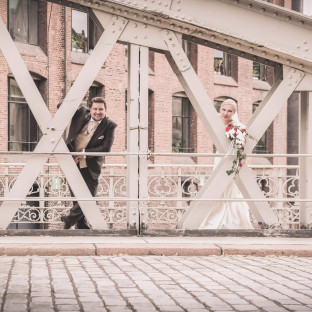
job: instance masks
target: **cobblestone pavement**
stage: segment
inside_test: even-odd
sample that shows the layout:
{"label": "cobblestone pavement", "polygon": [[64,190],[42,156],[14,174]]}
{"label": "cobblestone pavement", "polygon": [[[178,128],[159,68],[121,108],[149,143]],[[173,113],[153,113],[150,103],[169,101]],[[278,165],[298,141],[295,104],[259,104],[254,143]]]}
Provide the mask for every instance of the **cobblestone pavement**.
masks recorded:
{"label": "cobblestone pavement", "polygon": [[133,311],[166,311],[170,312],[187,311],[268,311],[272,312],[289,311],[312,311],[312,258],[270,257],[242,257],[238,256],[228,257],[189,257],[133,256],[77,257],[37,257],[0,257],[0,311],[38,311],[42,312],[59,311],[110,311],[114,312]]}

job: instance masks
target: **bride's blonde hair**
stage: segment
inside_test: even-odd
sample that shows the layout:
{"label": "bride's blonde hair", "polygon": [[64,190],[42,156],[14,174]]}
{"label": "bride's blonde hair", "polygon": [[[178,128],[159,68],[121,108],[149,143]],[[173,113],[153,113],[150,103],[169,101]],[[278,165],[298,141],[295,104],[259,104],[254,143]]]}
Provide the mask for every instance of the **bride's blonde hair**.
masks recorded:
{"label": "bride's blonde hair", "polygon": [[232,105],[234,107],[234,111],[237,112],[237,107],[236,102],[232,99],[229,98],[229,99],[224,100],[221,104],[220,109],[225,105]]}

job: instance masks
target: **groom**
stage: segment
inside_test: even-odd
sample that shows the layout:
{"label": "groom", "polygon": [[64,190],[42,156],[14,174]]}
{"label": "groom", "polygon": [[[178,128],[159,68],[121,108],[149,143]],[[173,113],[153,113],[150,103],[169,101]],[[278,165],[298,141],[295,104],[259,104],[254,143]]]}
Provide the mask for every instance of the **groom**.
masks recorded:
{"label": "groom", "polygon": [[[96,97],[91,100],[91,105],[90,109],[84,106],[82,106],[77,110],[72,119],[66,143],[71,152],[110,152],[110,150],[114,140],[114,132],[117,125],[106,116],[106,111],[107,107],[104,98],[100,97]],[[93,197],[97,195],[98,180],[104,160],[103,156],[86,156],[80,155],[73,158],[78,167],[80,172],[90,191]],[[70,210],[70,215],[62,216],[61,219],[64,223],[64,229],[68,229],[75,224],[78,229],[88,229],[90,228],[78,203],[74,201],[74,205]]]}

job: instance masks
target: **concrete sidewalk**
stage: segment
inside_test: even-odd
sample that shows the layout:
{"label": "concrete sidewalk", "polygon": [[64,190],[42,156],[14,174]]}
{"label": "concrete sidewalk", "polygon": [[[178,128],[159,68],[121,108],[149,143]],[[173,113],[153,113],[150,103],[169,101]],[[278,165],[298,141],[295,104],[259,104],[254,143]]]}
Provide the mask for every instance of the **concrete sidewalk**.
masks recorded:
{"label": "concrete sidewalk", "polygon": [[138,256],[149,255],[163,255],[167,256],[171,255],[188,256],[223,256],[239,255],[246,256],[287,256],[312,257],[312,238],[276,237],[167,237],[147,237],[129,236],[125,237],[113,236],[0,236],[0,256],[32,256],[36,255],[41,256],[98,256],[121,255],[134,255]]}

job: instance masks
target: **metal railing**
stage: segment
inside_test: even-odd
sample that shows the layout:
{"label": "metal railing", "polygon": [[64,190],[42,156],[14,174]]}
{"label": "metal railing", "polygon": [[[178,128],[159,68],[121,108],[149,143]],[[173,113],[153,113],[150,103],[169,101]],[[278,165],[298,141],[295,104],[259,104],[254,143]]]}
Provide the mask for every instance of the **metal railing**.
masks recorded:
{"label": "metal railing", "polygon": [[[264,201],[264,199],[198,199],[196,196],[209,177],[215,165],[179,164],[148,164],[148,181],[147,188],[148,198],[129,198],[127,192],[127,164],[104,164],[99,181],[98,195],[94,199],[101,208],[104,220],[113,228],[127,228],[127,202],[134,201],[138,202],[142,221],[145,225],[157,227],[174,228],[177,223],[192,201],[205,201],[209,204],[218,201]],[[73,199],[90,200],[83,198],[72,198],[66,178],[62,173],[57,163],[47,163],[42,170],[29,192],[27,198],[15,198],[11,200],[21,200],[22,204],[13,219],[11,224],[39,224],[41,228],[48,227],[57,227],[61,225],[60,217],[71,207]],[[256,180],[270,205],[278,217],[280,223],[283,228],[299,228],[299,203],[312,200],[299,198],[299,167],[282,165],[250,165]],[[0,163],[0,195],[3,199],[11,188],[25,163]],[[173,153],[144,153],[138,154],[124,153],[102,153],[98,155],[117,156],[124,156],[131,155],[161,157],[167,156],[192,157],[222,157],[222,154],[200,153],[202,154],[190,153],[177,154]],[[252,154],[248,157],[312,157],[312,155],[263,154],[259,155]],[[85,155],[96,155],[93,153],[85,153]],[[24,151],[19,154],[31,154]],[[83,153],[70,153],[76,155]]]}

